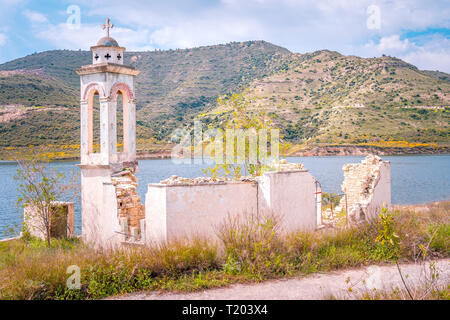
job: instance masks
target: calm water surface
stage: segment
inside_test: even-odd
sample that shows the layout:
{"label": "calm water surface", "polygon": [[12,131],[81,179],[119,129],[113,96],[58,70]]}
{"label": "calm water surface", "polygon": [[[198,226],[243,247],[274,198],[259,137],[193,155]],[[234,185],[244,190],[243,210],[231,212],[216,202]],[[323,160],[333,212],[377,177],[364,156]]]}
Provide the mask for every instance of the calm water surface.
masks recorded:
{"label": "calm water surface", "polygon": [[[387,156],[382,159],[391,161],[392,197],[392,204],[413,204],[450,199],[450,155],[424,155],[422,156]],[[21,210],[16,208],[15,204],[17,197],[17,182],[13,179],[18,165],[12,163],[0,162],[0,239],[10,236],[9,231],[11,227],[18,231],[22,219]],[[343,180],[342,166],[347,163],[354,163],[359,162],[365,157],[349,156],[337,156],[335,157],[292,157],[287,160],[291,162],[301,162],[322,185],[324,191],[329,192],[342,193],[340,186]],[[137,175],[139,182],[138,192],[143,200],[145,199],[146,187],[149,182],[158,182],[173,175],[188,177],[196,177],[204,175],[201,169],[207,165],[181,165],[172,163],[171,160],[139,160],[140,171]],[[68,173],[72,170],[79,173],[79,169],[75,166],[78,162],[57,162],[50,164],[62,172]],[[79,199],[75,203],[76,232],[81,233],[81,220]]]}

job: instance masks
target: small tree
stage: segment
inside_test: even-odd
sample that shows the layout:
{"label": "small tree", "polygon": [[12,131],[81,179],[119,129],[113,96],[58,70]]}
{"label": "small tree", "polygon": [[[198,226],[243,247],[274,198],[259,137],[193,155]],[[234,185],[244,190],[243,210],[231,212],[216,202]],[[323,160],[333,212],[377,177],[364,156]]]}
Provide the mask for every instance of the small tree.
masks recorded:
{"label": "small tree", "polygon": [[[269,115],[251,94],[248,89],[244,89],[241,93],[222,96],[218,96],[217,105],[229,111],[229,116],[225,124],[225,129],[238,130],[252,130],[256,133],[260,130],[265,130],[275,129],[275,126],[270,115]],[[231,175],[238,179],[243,174],[242,169],[248,174],[255,176],[260,175],[269,168],[268,164],[261,160],[260,148],[256,148],[256,155],[257,163],[250,162],[250,145],[249,141],[245,140],[244,154],[240,154],[237,150],[238,146],[232,141],[227,141],[227,136],[224,136],[225,144],[230,143],[234,144],[234,154],[238,156],[234,163],[217,164],[213,167],[202,170],[206,173],[216,177],[222,168],[225,175]],[[280,151],[286,150],[289,146],[285,143],[279,140]],[[270,152],[267,152],[267,156],[271,156]]]}
{"label": "small tree", "polygon": [[[19,165],[14,178],[19,182],[18,188],[19,196],[17,200],[17,206],[22,208],[29,207],[33,208],[26,215],[24,220],[29,219],[34,222],[33,227],[44,235],[47,245],[50,246],[51,232],[52,224],[64,213],[55,206],[55,202],[61,200],[64,196],[68,196],[70,192],[76,185],[73,180],[69,183],[65,183],[66,176],[53,168],[50,168],[48,158],[44,155],[47,153],[39,153],[32,151],[28,154],[21,154],[14,157]],[[73,198],[77,194],[74,191]]]}

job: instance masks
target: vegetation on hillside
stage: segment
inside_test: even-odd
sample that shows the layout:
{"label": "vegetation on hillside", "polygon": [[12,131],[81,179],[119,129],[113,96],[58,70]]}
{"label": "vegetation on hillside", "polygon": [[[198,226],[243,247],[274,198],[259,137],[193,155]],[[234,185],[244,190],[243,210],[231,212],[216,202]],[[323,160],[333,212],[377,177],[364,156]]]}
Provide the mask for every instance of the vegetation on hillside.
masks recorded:
{"label": "vegetation on hillside", "polygon": [[[209,126],[222,124],[230,111],[216,103],[218,95],[238,93],[248,86],[251,96],[258,97],[253,107],[262,104],[289,142],[311,146],[334,145],[373,145],[383,148],[386,141],[403,141],[409,144],[423,144],[431,148],[450,145],[450,85],[448,74],[435,71],[423,71],[395,57],[361,58],[325,50],[304,54],[294,54],[285,49],[263,41],[250,41],[180,50],[127,52],[124,61],[142,71],[137,78],[137,136],[142,146],[150,142],[167,143],[174,128],[190,125],[198,118]],[[0,147],[16,147],[30,145],[71,145],[79,143],[79,116],[78,112],[79,78],[73,70],[91,62],[90,51],[53,50],[35,54],[0,65]],[[18,117],[7,105],[22,105],[24,110]],[[35,109],[44,107],[45,111]]]}
{"label": "vegetation on hillside", "polygon": [[23,74],[16,74],[8,76],[0,76],[0,105],[7,105],[40,106],[53,106],[78,107],[79,99],[79,91],[74,88],[74,87],[66,85],[60,81],[52,78],[45,78],[33,75]]}
{"label": "vegetation on hillside", "polygon": [[[366,59],[352,56],[343,56],[338,53],[325,50],[301,56],[292,62],[286,70],[253,82],[250,87],[250,95],[257,98],[253,108],[261,104],[274,116],[274,120],[283,131],[286,139],[296,143],[306,143],[312,145],[372,145],[386,147],[383,141],[401,141],[411,143],[450,145],[450,82],[437,79],[426,75],[413,66],[396,58],[386,57]],[[225,116],[229,111],[219,106],[210,112],[212,118],[219,114]]]}
{"label": "vegetation on hillside", "polygon": [[[138,140],[157,140],[164,141],[171,134],[172,130],[186,121],[192,120],[195,114],[214,104],[218,95],[238,91],[240,87],[258,78],[262,78],[286,67],[290,52],[282,48],[263,41],[251,41],[246,42],[179,50],[136,52],[126,52],[125,63],[137,67],[141,72],[137,79],[137,130]],[[0,135],[4,146],[22,146],[30,144],[78,144],[79,130],[78,100],[79,96],[79,76],[73,71],[81,66],[91,63],[91,53],[86,51],[55,50],[38,53],[8,62],[0,66],[0,113],[7,113],[11,111],[1,106],[16,104],[27,107],[34,106],[73,107],[74,112],[68,111],[65,121],[69,126],[60,126],[60,118],[54,118],[52,113],[36,113],[29,109],[24,117],[14,118],[8,121],[0,121]],[[54,88],[48,92],[44,89],[52,84]],[[23,122],[25,117],[35,117],[30,121]],[[53,92],[62,92],[56,98]],[[6,76],[7,72],[15,74]]]}

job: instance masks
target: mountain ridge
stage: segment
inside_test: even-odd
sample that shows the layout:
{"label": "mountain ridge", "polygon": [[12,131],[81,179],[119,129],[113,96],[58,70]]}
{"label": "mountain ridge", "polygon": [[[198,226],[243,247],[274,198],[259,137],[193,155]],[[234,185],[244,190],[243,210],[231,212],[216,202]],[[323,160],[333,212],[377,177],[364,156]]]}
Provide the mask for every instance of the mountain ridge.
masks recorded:
{"label": "mountain ridge", "polygon": [[[288,140],[296,144],[310,144],[314,145],[374,143],[391,139],[413,143],[433,143],[449,146],[450,75],[442,72],[422,70],[396,57],[364,58],[344,55],[327,49],[303,54],[296,53],[264,41],[248,41],[186,49],[137,52],[127,52],[124,61],[142,71],[137,80],[137,125],[138,147],[145,150],[148,143],[166,143],[172,130],[207,114],[202,120],[219,125],[225,111],[217,109],[215,102],[218,95],[241,92],[243,88],[249,88],[272,114]],[[73,70],[90,63],[90,51],[50,50],[0,64],[0,147],[53,144],[58,145],[76,144],[78,140],[79,120],[78,108],[79,90],[79,79]],[[18,117],[8,117],[9,105],[23,105]],[[36,110],[37,106],[54,107],[54,110]]]}

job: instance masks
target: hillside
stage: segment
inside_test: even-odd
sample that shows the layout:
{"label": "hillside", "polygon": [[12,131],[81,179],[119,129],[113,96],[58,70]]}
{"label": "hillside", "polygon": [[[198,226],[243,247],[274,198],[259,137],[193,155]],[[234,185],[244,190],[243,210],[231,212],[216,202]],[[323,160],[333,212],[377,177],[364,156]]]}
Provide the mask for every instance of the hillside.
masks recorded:
{"label": "hillside", "polygon": [[[141,72],[137,79],[138,136],[141,140],[155,138],[159,140],[164,138],[183,121],[190,119],[196,114],[215,103],[217,95],[235,91],[257,78],[262,78],[286,67],[287,62],[291,54],[288,50],[263,41],[242,42],[180,50],[141,52],[126,52],[125,63],[137,67]],[[47,126],[55,120],[53,113],[28,108],[20,117],[8,116],[9,121],[0,121],[0,146],[20,146],[45,143],[68,144],[78,143],[78,126],[79,77],[73,70],[91,62],[90,52],[82,51],[56,50],[34,54],[0,65],[0,113],[6,114],[11,112],[9,105],[18,105],[22,107],[47,106],[70,108],[77,112],[68,111],[65,121],[71,124],[71,131],[60,131],[57,124],[53,129]],[[24,122],[24,118],[34,118],[32,123]]]}
{"label": "hillside", "polygon": [[442,72],[438,71],[422,70],[421,72],[436,78],[442,80],[449,81],[450,83],[450,74],[449,74]]}
{"label": "hillside", "polygon": [[[228,115],[227,110],[215,106],[217,95],[240,91],[245,86],[271,114],[287,140],[293,143],[314,146],[346,145],[401,146],[450,146],[449,116],[450,96],[449,75],[438,71],[421,71],[414,66],[394,57],[364,58],[349,56],[326,50],[303,54],[296,54],[261,40],[178,50],[139,52],[127,52],[124,62],[142,70],[137,79],[137,132],[139,149],[148,149],[148,144],[165,143],[174,128],[188,124],[198,117],[207,122],[220,124]],[[76,146],[79,142],[79,115],[78,111],[79,79],[73,70],[90,62],[90,51],[53,50],[35,54],[0,65],[0,148],[34,145]]]}
{"label": "hillside", "polygon": [[31,74],[25,71],[19,70],[14,71],[0,71],[0,96],[2,105],[14,105],[35,106],[39,105],[52,106],[75,106],[79,100],[79,93],[76,88],[63,82],[40,73]]}
{"label": "hillside", "polygon": [[[250,86],[250,96],[257,98],[254,107],[259,104],[272,115],[274,120],[283,130],[286,139],[295,143],[306,143],[314,145],[345,145],[404,146],[435,143],[448,146],[450,139],[450,108],[450,82],[430,76],[398,58],[386,57],[365,59],[353,56],[344,56],[336,52],[324,50],[298,56],[290,64],[286,70],[253,82]],[[221,115],[218,120],[227,116],[227,110],[222,107],[214,109],[203,117],[212,118]]]}

